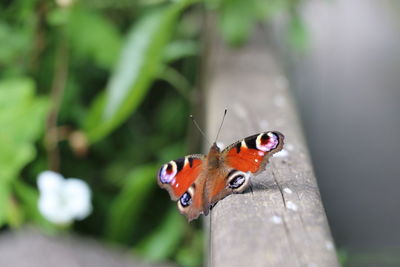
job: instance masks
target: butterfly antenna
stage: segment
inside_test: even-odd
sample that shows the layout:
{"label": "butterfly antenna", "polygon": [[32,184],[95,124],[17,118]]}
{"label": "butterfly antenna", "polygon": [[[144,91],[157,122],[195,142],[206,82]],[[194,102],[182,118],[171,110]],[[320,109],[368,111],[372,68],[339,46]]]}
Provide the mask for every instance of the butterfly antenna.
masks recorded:
{"label": "butterfly antenna", "polygon": [[191,114],[190,117],[193,123],[202,135],[203,137],[209,144],[211,147],[211,143],[210,141],[205,134],[201,129],[194,118],[193,114],[192,116]]}
{"label": "butterfly antenna", "polygon": [[219,129],[217,135],[215,139],[215,143],[217,141],[221,130],[223,125],[224,121],[225,118],[227,113],[227,108],[226,110],[225,108],[224,113]]}

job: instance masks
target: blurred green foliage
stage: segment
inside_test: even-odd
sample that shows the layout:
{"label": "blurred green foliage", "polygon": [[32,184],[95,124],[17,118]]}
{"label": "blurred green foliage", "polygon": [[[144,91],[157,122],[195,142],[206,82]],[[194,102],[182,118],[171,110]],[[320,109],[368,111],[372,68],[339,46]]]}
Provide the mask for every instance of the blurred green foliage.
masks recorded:
{"label": "blurred green foliage", "polygon": [[340,265],[344,267],[352,267],[375,266],[400,266],[400,260],[399,256],[400,248],[398,247],[374,247],[359,249],[352,249],[344,247],[338,249],[338,257]]}
{"label": "blurred green foliage", "polygon": [[[33,223],[47,232],[56,233],[58,228],[42,217],[37,208],[38,193],[36,179],[39,173],[47,169],[52,169],[67,177],[78,177],[88,182],[92,190],[94,210],[90,217],[71,226],[72,230],[110,242],[118,243],[132,248],[132,252],[152,261],[173,260],[184,266],[201,266],[203,239],[199,221],[188,225],[166,193],[156,186],[155,174],[161,164],[188,153],[187,129],[200,57],[202,24],[206,10],[215,10],[221,34],[228,43],[236,46],[244,43],[257,23],[279,12],[293,11],[298,1],[280,0],[183,0],[125,1],[33,0],[7,0],[0,3],[0,157],[0,225],[3,229],[20,227],[27,223]],[[301,41],[302,25],[296,20],[293,37]]]}
{"label": "blurred green foliage", "polygon": [[1,149],[0,158],[0,224],[7,222],[12,226],[18,226],[22,223],[23,217],[23,209],[19,209],[19,204],[12,197],[12,186],[18,182],[19,174],[21,170],[26,164],[34,159],[36,152],[34,142],[40,135],[42,130],[40,127],[44,120],[48,102],[44,97],[35,97],[35,90],[33,81],[25,77],[20,77],[13,79],[3,79],[0,83],[0,123],[1,127],[0,138],[0,145]]}

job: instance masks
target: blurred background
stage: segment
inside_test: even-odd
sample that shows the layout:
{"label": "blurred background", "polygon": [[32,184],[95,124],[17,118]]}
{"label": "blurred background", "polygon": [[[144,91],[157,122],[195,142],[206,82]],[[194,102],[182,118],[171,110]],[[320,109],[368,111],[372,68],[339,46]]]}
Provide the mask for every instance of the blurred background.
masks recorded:
{"label": "blurred background", "polygon": [[[322,197],[334,238],[340,251],[347,255],[349,265],[365,266],[369,262],[375,262],[374,266],[400,266],[400,215],[398,211],[400,207],[400,195],[397,191],[400,176],[399,155],[400,143],[396,140],[400,134],[400,52],[400,2],[394,1],[334,0],[336,1],[304,1],[300,13],[307,32],[306,49],[300,52],[292,49],[283,40],[278,41],[291,83],[291,87],[296,96]],[[276,29],[284,29],[284,20],[279,21]]]}
{"label": "blurred background", "polygon": [[203,62],[205,14],[211,12],[216,15],[218,31],[228,46],[240,48],[259,24],[266,23],[273,33],[265,37],[275,43],[276,54],[285,68],[299,108],[322,196],[341,262],[345,266],[362,266],[371,262],[381,266],[400,266],[400,196],[397,192],[400,175],[399,157],[400,143],[396,139],[400,134],[400,52],[400,6],[396,0],[375,1],[369,0],[302,1],[294,0],[141,0],[123,1],[101,0],[82,1],[76,0],[37,1],[7,0],[0,3],[0,193],[0,255],[9,242],[8,233],[29,227],[51,236],[73,235],[87,237],[123,250],[145,262],[170,262],[183,266],[202,266],[204,257],[202,224],[198,221],[188,224],[178,212],[175,203],[156,185],[155,174],[163,163],[186,154],[200,152],[201,144],[189,122],[188,115],[193,113],[200,118],[206,104],[200,102],[201,68]]}

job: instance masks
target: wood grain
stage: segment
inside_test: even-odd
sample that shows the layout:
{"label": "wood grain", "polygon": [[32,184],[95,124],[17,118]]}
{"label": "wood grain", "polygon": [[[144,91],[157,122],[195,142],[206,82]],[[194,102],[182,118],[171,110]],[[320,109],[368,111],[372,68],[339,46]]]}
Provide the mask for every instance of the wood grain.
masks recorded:
{"label": "wood grain", "polygon": [[335,248],[332,239],[305,141],[303,135],[296,108],[290,93],[288,82],[267,40],[267,33],[260,29],[249,43],[240,49],[229,49],[215,36],[213,27],[209,27],[208,38],[209,45],[206,68],[206,115],[208,135],[212,137],[216,135],[224,109],[229,110],[219,139],[225,146],[244,137],[263,131],[278,130],[286,136],[283,152],[272,158],[265,171],[252,178],[253,191],[232,195],[219,202],[206,219],[207,231],[211,235],[206,243],[207,261],[209,266],[253,266],[338,266]]}

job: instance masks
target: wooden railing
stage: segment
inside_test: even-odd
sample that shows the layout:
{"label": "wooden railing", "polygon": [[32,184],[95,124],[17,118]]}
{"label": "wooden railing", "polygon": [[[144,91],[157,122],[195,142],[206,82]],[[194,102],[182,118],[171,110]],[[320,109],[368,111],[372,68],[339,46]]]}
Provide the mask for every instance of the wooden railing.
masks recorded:
{"label": "wooden railing", "polygon": [[250,135],[267,130],[278,130],[286,136],[284,150],[272,158],[266,170],[252,179],[253,191],[232,195],[219,202],[212,211],[211,216],[206,217],[206,232],[210,234],[205,245],[208,266],[223,267],[288,266],[292,267],[299,266],[339,266],[335,249],[330,232],[316,180],[294,102],[290,93],[288,81],[267,40],[267,33],[260,29],[247,45],[239,49],[228,49],[214,34],[215,28],[208,26],[208,44],[205,80],[207,129],[209,136],[215,136],[224,108],[229,110],[219,139],[226,145]]}

